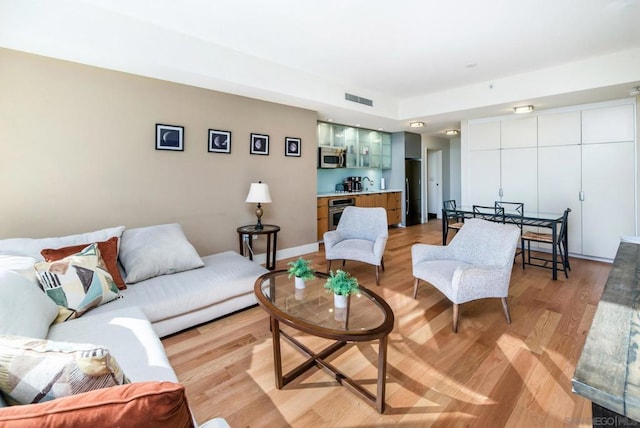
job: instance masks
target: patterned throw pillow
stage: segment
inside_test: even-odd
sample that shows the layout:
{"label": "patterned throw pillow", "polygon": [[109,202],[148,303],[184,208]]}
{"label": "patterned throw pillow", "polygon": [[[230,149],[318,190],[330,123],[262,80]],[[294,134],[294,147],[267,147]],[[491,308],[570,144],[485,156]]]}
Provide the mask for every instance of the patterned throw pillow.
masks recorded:
{"label": "patterned throw pillow", "polygon": [[47,294],[55,303],[74,312],[68,319],[77,318],[89,310],[119,297],[119,291],[111,276],[106,269],[100,255],[97,243],[93,243],[78,253],[53,262],[39,262],[34,265],[40,283]]}
{"label": "patterned throw pillow", "polygon": [[95,345],[59,342],[15,336],[0,336],[0,390],[9,404],[24,404],[37,403],[106,387],[130,383],[113,357],[105,347]]}
{"label": "patterned throw pillow", "polygon": [[[122,290],[127,288],[125,283],[121,276],[118,266],[118,237],[115,236],[105,241],[97,242],[99,251],[107,269],[119,289]],[[81,251],[90,244],[89,243],[54,249],[42,249],[41,254],[47,262],[57,261]]]}

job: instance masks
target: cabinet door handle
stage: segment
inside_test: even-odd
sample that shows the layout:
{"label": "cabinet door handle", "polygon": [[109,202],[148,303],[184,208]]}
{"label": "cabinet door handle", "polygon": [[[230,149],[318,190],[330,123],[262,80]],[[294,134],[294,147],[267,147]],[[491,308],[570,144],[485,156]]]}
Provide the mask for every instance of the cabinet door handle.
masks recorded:
{"label": "cabinet door handle", "polygon": [[579,194],[579,199],[580,201],[584,201],[584,191],[580,191]]}

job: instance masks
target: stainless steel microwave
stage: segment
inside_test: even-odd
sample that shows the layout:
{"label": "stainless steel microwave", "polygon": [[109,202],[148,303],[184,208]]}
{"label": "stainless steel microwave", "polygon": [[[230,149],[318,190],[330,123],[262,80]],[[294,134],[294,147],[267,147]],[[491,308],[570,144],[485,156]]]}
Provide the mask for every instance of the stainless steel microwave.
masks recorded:
{"label": "stainless steel microwave", "polygon": [[346,155],[344,149],[340,148],[320,146],[318,150],[318,168],[342,168],[346,167]]}

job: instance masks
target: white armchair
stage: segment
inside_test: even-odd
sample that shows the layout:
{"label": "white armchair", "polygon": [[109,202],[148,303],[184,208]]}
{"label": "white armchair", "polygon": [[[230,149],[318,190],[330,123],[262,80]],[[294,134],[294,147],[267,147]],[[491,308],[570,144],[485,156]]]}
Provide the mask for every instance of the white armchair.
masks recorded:
{"label": "white armchair", "polygon": [[379,285],[380,267],[384,271],[383,255],[388,237],[388,228],[386,210],[382,208],[366,208],[349,206],[344,209],[336,230],[324,233],[325,256],[328,263],[328,271],[330,270],[332,260],[343,260],[343,266],[345,260],[352,260],[371,264],[376,267],[376,285]]}
{"label": "white armchair", "polygon": [[444,294],[453,304],[453,331],[457,332],[460,304],[482,298],[500,298],[507,321],[511,322],[507,301],[508,292],[514,256],[520,237],[520,229],[514,225],[497,223],[479,219],[469,219],[447,246],[416,244],[412,246],[412,265],[414,280],[414,298],[417,298],[418,284],[421,279],[430,283]]}

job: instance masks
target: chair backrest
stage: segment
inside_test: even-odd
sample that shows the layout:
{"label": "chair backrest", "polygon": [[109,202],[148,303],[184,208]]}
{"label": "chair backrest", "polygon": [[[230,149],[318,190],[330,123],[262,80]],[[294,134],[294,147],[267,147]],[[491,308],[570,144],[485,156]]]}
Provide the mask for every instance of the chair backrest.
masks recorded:
{"label": "chair backrest", "polygon": [[491,265],[506,266],[511,269],[516,248],[520,238],[520,231],[515,225],[505,224],[474,218],[466,220],[465,226],[458,231],[448,246],[453,253],[456,259],[475,265]]}
{"label": "chair backrest", "polygon": [[[495,208],[502,208],[505,210],[505,214],[511,214],[508,221],[505,218],[505,222],[508,222],[514,224],[519,227],[522,231],[523,227],[524,213],[524,203],[520,202],[495,201]],[[513,217],[517,215],[519,217]]]}
{"label": "chair backrest", "polygon": [[347,206],[344,210],[338,223],[337,230],[347,238],[352,239],[354,238],[374,241],[380,236],[388,236],[388,227],[386,209],[379,207],[366,208],[362,207]]}
{"label": "chair backrest", "polygon": [[456,208],[456,201],[454,200],[447,200],[443,201],[443,209],[448,210],[455,210]]}
{"label": "chair backrest", "polygon": [[474,218],[478,218],[489,221],[500,222],[504,222],[504,208],[495,206],[491,206],[473,205],[473,214]]}
{"label": "chair backrest", "polygon": [[560,230],[559,233],[559,239],[564,239],[567,233],[568,220],[568,216],[572,209],[568,208],[564,211],[564,212]]}

